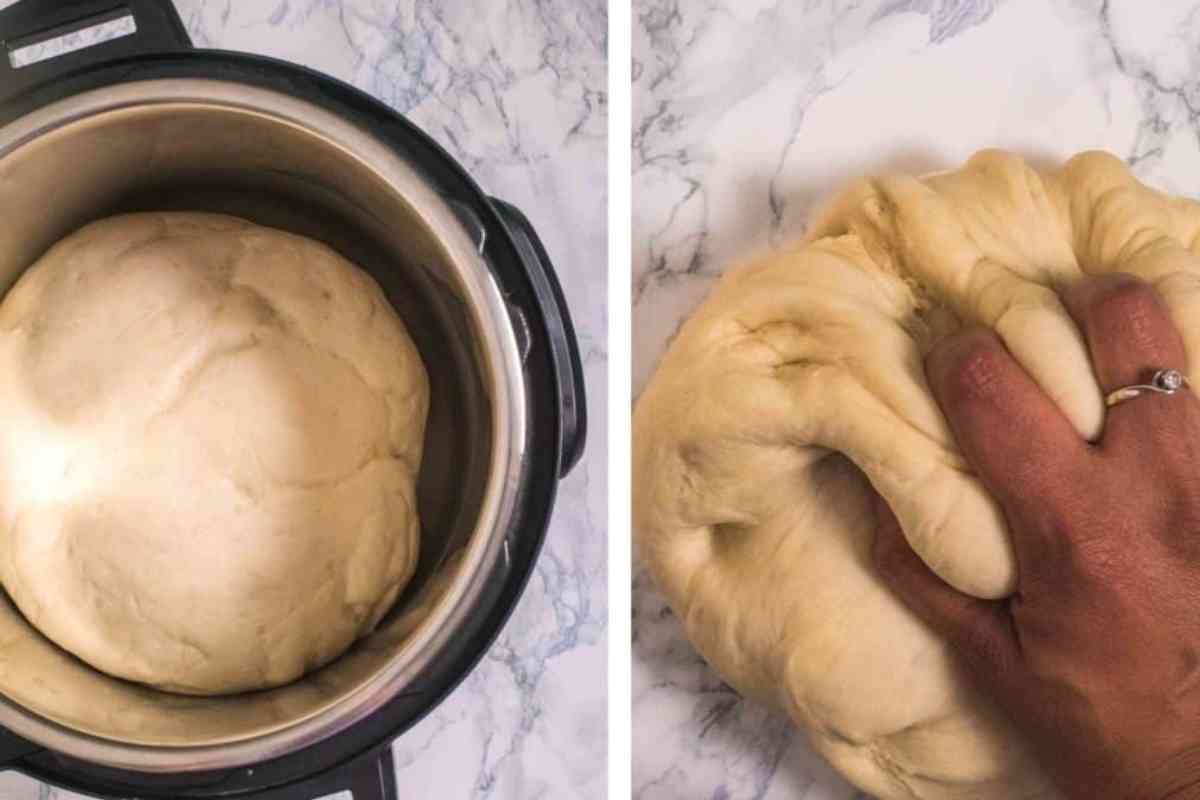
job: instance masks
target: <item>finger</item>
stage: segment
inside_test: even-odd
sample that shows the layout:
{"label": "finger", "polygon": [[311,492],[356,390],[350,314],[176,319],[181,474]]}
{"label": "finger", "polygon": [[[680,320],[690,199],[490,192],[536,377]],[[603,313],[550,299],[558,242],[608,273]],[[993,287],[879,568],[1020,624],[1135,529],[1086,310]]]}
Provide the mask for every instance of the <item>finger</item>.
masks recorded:
{"label": "finger", "polygon": [[910,547],[895,516],[885,501],[876,494],[877,536],[873,553],[877,571],[900,600],[957,652],[969,669],[982,679],[991,683],[1004,682],[1014,672],[1019,651],[1007,605],[1004,601],[984,601],[959,592],[936,576]]}
{"label": "finger", "polygon": [[1088,446],[1065,416],[1013,358],[993,332],[976,327],[957,333],[937,345],[927,359],[926,368],[930,386],[949,423],[962,453],[988,490],[996,497],[1011,519],[1030,519],[1028,504],[1042,505],[1062,497],[1064,492],[1076,491],[1065,477],[1082,474],[1090,457]]}
{"label": "finger", "polygon": [[[1091,357],[1100,387],[1106,395],[1119,388],[1149,382],[1159,369],[1187,370],[1185,345],[1171,318],[1166,304],[1152,286],[1130,275],[1110,274],[1084,280],[1067,291],[1064,300],[1088,341]],[[1122,402],[1108,409],[1102,445],[1108,448],[1140,447],[1150,441],[1155,451],[1163,441],[1182,434],[1181,425],[1186,419],[1194,422],[1195,399],[1191,391],[1180,391],[1173,395],[1149,393]]]}

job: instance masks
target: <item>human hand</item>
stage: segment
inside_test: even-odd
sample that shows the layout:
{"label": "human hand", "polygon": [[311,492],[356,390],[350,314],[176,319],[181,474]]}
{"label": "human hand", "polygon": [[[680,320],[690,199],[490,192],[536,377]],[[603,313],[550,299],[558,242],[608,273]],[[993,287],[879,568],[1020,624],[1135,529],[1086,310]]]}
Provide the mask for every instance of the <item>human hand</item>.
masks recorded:
{"label": "human hand", "polygon": [[[971,329],[949,338],[930,355],[926,367],[930,384],[965,457],[1006,514],[1019,569],[1017,593],[1005,601],[986,601],[964,595],[939,579],[909,547],[893,514],[880,499],[876,566],[897,595],[958,653],[968,674],[1025,736],[1044,768],[1070,798],[1200,799],[1200,401],[1191,390],[1137,397],[1109,408],[1102,439],[1088,444],[990,331]],[[1083,281],[1063,298],[1089,344],[1094,369],[1103,392],[1146,381],[1158,368],[1187,368],[1185,349],[1161,299],[1148,285],[1128,276],[1110,276]]]}

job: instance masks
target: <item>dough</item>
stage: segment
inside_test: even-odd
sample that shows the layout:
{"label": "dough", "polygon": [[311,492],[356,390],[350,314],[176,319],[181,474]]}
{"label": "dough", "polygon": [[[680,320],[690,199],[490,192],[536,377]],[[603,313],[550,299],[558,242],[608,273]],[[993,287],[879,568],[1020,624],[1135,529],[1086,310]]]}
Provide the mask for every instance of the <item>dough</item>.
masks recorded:
{"label": "dough", "polygon": [[0,494],[0,581],[29,621],[50,639],[102,672],[178,693],[219,694],[282,685],[330,661],[375,627],[411,576],[417,560],[419,525],[414,494],[428,403],[428,380],[415,347],[378,286],[369,276],[320,243],[230,217],[182,212],[115,217],[90,225],[59,243],[21,277],[0,306]]}
{"label": "dough", "polygon": [[782,708],[807,730],[815,747],[857,785],[881,798],[1015,800],[1056,796],[1013,734],[984,701],[963,684],[945,646],[878,581],[870,561],[875,528],[869,485],[887,498],[916,552],[947,582],[978,597],[1003,598],[1014,587],[1015,567],[1003,516],[966,466],[924,378],[923,359],[934,342],[967,321],[990,326],[1086,438],[1097,437],[1105,412],[1084,341],[1057,294],[1083,275],[1117,271],[1140,275],[1162,291],[1184,336],[1192,364],[1200,357],[1200,203],[1165,196],[1139,184],[1120,160],[1101,153],[1082,154],[1055,171],[1038,172],[1010,153],[979,153],[960,171],[923,178],[891,176],[859,182],[837,197],[815,223],[805,242],[728,273],[677,336],[635,409],[633,458],[634,528],[641,555],[701,654],[739,691]]}

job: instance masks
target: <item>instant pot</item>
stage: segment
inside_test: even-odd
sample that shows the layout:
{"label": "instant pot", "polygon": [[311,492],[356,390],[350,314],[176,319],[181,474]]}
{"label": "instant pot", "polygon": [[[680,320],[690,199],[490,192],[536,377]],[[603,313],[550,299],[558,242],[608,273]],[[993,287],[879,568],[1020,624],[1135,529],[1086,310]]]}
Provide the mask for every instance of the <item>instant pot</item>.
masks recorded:
{"label": "instant pot", "polygon": [[[172,4],[150,0],[22,0],[0,14],[0,288],[5,291],[52,243],[93,220],[124,212],[184,210],[224,212],[323,241],[375,276],[411,332],[431,376],[431,409],[418,492],[424,538],[417,575],[377,630],[335,662],[286,687],[227,697],[182,697],[121,681],[94,670],[48,642],[0,595],[0,764],[43,781],[92,795],[127,798],[250,798],[304,800],[350,791],[356,800],[398,798],[389,744],[439,703],[468,674],[496,637],[522,591],[541,547],[558,482],[580,459],[586,426],[582,368],[571,320],[552,266],[534,230],[518,209],[484,194],[455,160],[402,116],[353,87],[297,65],[245,54],[194,49]],[[11,54],[106,20],[126,25],[122,37],[17,68]]]}

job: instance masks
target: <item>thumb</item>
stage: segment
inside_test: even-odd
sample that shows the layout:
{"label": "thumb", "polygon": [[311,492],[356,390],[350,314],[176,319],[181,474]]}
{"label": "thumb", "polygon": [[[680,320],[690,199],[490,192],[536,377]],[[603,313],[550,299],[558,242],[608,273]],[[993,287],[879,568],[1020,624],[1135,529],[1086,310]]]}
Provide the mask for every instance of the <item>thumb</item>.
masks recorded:
{"label": "thumb", "polygon": [[875,568],[895,594],[960,656],[970,672],[986,684],[1004,684],[1014,675],[1019,649],[1007,601],[985,601],[960,592],[939,578],[910,547],[893,512],[883,498],[876,494],[877,534],[874,550]]}

